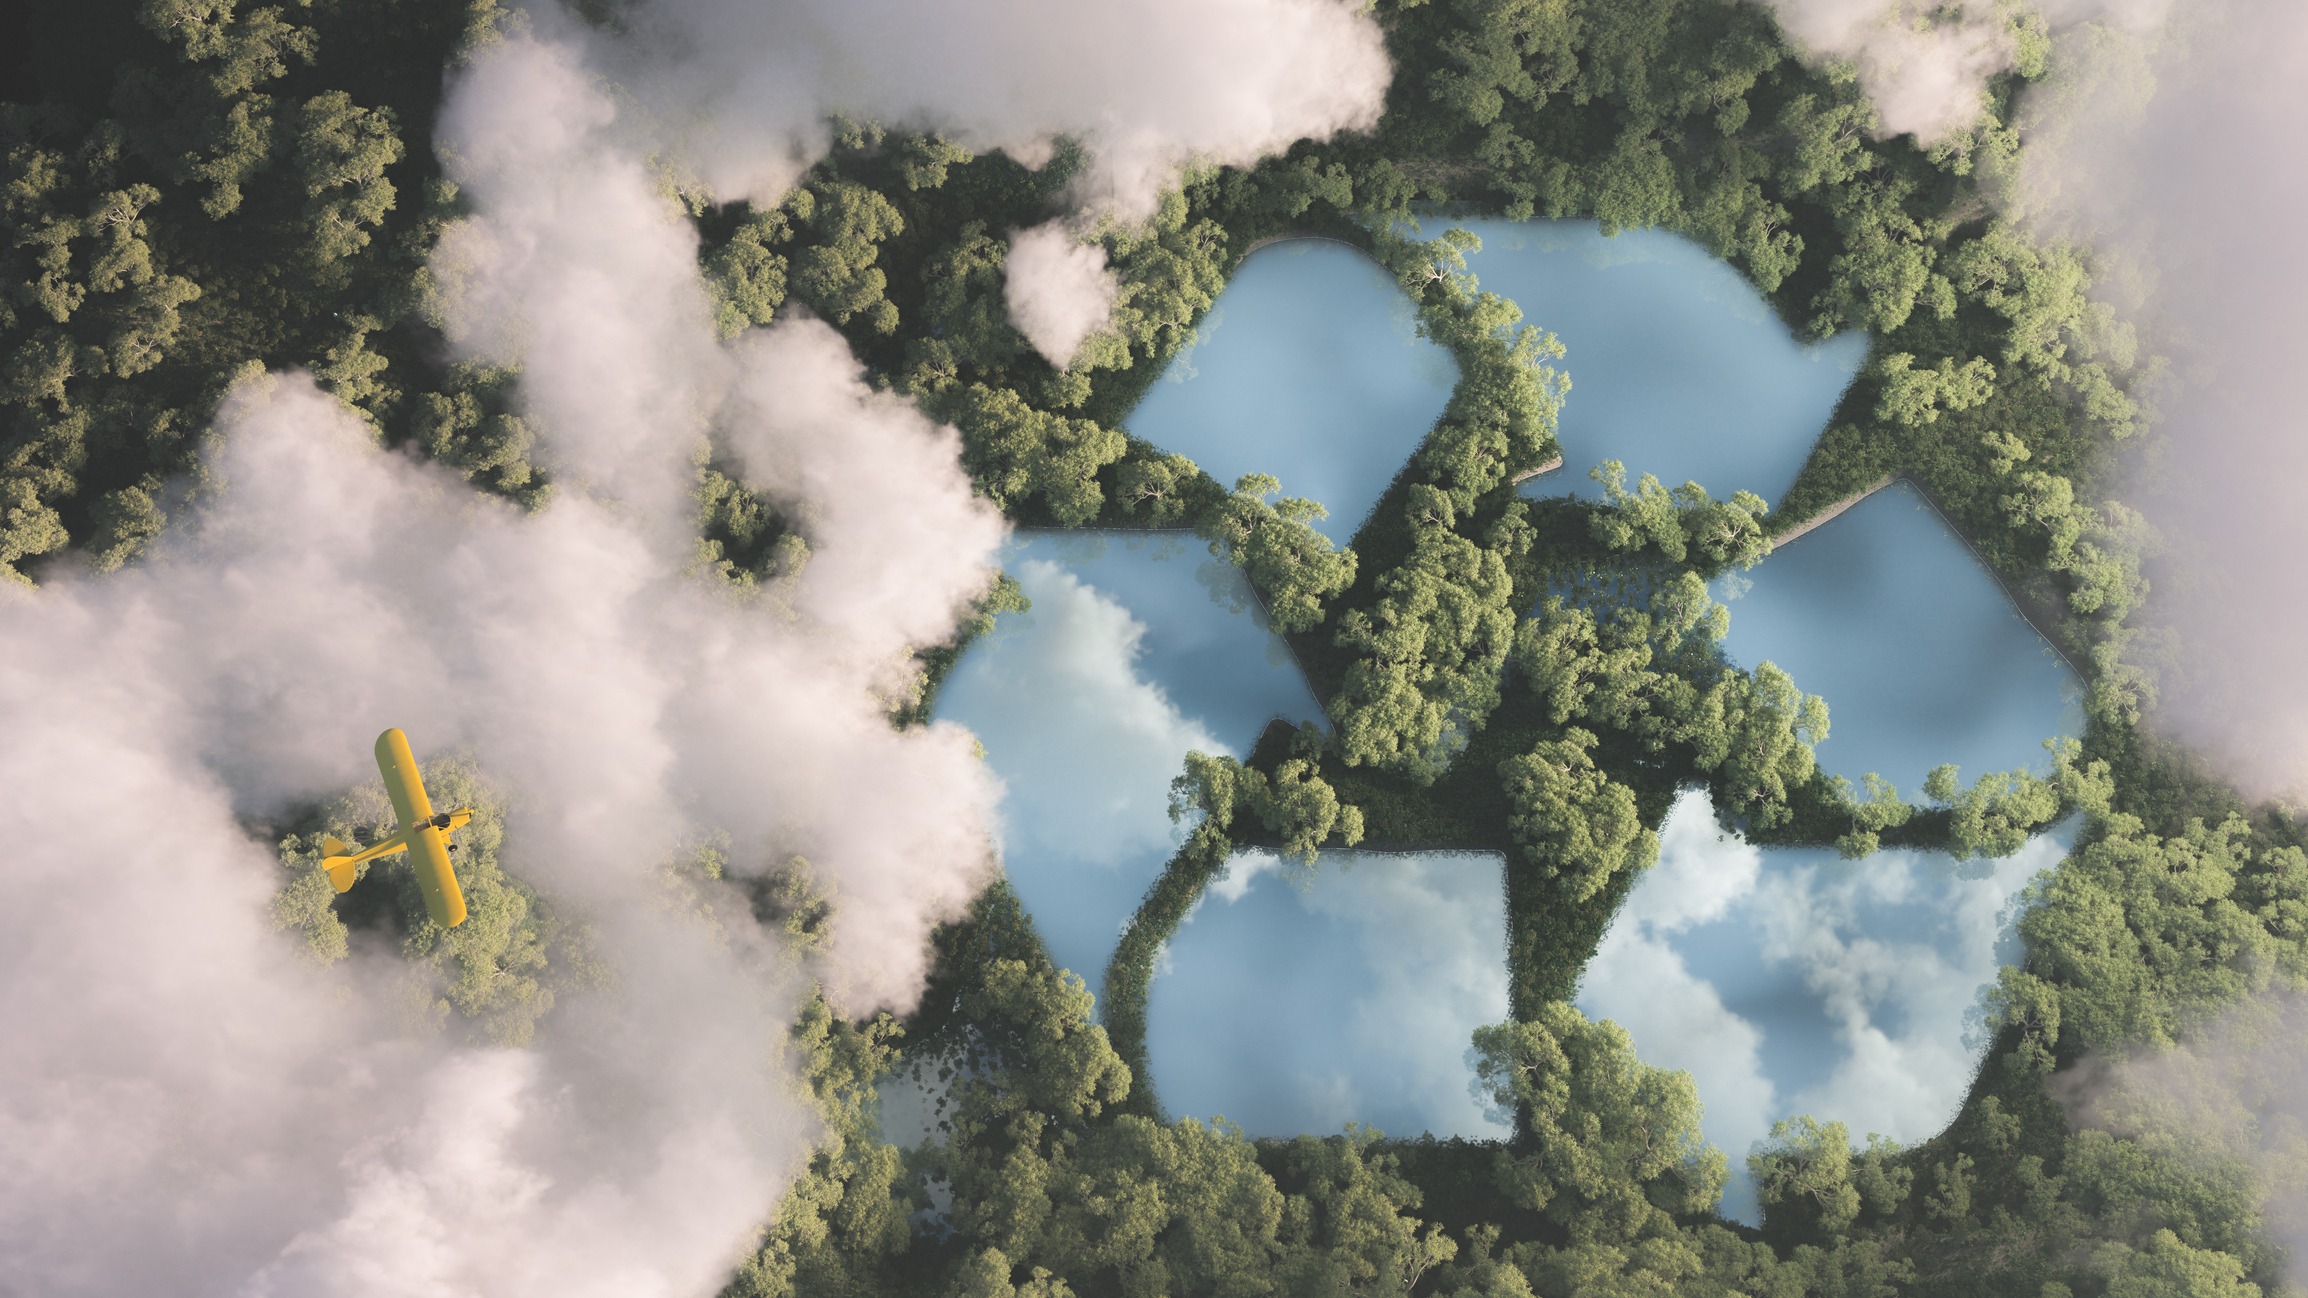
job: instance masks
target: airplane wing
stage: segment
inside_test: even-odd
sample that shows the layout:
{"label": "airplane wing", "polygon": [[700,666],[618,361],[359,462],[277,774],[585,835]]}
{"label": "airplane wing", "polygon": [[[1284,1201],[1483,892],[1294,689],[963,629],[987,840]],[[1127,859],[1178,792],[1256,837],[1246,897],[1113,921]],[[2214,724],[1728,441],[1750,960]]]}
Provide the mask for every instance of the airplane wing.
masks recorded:
{"label": "airplane wing", "polygon": [[[324,837],[322,866],[328,873],[336,892],[348,892],[356,879],[357,867],[370,861],[401,854],[409,850],[411,835],[400,832],[365,849],[357,849],[332,835]],[[470,808],[435,815],[427,824],[445,837],[468,824],[473,814]]]}

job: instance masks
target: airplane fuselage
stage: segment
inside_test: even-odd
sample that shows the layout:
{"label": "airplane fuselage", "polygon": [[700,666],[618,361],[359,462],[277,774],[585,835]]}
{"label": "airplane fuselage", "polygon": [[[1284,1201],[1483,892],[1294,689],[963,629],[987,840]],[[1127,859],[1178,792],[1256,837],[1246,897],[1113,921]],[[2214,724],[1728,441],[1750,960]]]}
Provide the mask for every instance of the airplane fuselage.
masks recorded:
{"label": "airplane fuselage", "polygon": [[389,728],[378,737],[375,753],[383,781],[408,845],[410,859],[430,917],[444,928],[457,926],[466,916],[466,906],[449,858],[446,835],[432,823],[435,816],[405,734],[398,728]]}

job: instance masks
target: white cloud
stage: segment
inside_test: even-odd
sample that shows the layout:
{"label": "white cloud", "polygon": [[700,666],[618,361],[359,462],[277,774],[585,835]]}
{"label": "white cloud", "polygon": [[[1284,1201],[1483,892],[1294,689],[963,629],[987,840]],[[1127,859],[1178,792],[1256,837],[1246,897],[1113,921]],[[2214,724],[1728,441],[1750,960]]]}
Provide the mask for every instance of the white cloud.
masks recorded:
{"label": "white cloud", "polygon": [[1506,1018],[1508,1007],[1503,859],[1489,854],[1446,853],[1396,854],[1332,852],[1321,857],[1320,874],[1302,900],[1308,910],[1352,929],[1369,982],[1347,1017],[1349,1053],[1363,1077],[1414,1098],[1429,1131],[1482,1132],[1490,1125],[1469,1087],[1467,1056],[1473,1030]]}
{"label": "white cloud", "polygon": [[1690,1072],[1699,1092],[1704,1135],[1728,1155],[1733,1170],[1721,1210],[1736,1220],[1757,1221],[1758,1208],[1742,1160],[1752,1145],[1766,1137],[1781,1108],[1778,1092],[1763,1068],[1764,1035],[1756,1025],[1729,1008],[1714,985],[1693,975],[1672,944],[1632,926],[1613,926],[1585,970],[1578,1003],[1591,1018],[1612,1020],[1628,1031],[1639,1055],[1648,1065]]}
{"label": "white cloud", "polygon": [[[2012,68],[2019,48],[2009,26],[2014,9],[1998,0],[1766,0],[1790,38],[1812,55],[1849,65],[1876,106],[1883,135],[1912,134],[1926,146],[1976,124],[1984,112],[1989,79]],[[2158,18],[2169,0],[2046,0],[2031,7],[2061,26],[2101,18],[2144,24]]]}
{"label": "white cloud", "polygon": [[[757,843],[772,834],[813,861],[851,904],[836,916],[836,933],[858,958],[838,958],[828,976],[856,1007],[909,1001],[923,971],[925,926],[964,901],[975,871],[936,876],[980,851],[989,784],[959,732],[940,727],[897,741],[880,718],[878,700],[910,646],[940,638],[988,576],[1003,526],[958,470],[958,439],[894,399],[870,394],[840,339],[822,324],[788,321],[724,349],[716,343],[695,262],[695,236],[614,126],[613,106],[569,45],[515,37],[492,47],[453,87],[442,120],[443,151],[475,211],[446,236],[435,270],[451,337],[487,340],[485,355],[522,366],[521,392],[551,461],[615,516],[581,523],[588,537],[632,529],[645,549],[572,570],[534,571],[497,589],[490,603],[515,605],[515,618],[562,624],[621,581],[642,604],[687,561],[693,529],[686,487],[709,426],[717,426],[741,476],[797,522],[815,557],[791,598],[800,634],[756,638],[706,617],[690,628],[656,613],[703,665],[686,694],[666,688],[633,700],[627,722],[656,707],[719,737],[707,754],[634,748],[598,774],[592,806],[609,807],[620,783],[669,778],[687,799],[708,798],[716,824]],[[661,650],[634,647],[613,669],[619,679],[650,682]],[[605,611],[590,623],[557,628],[560,642],[601,642],[619,614]],[[566,766],[576,735],[558,734],[537,760]],[[559,668],[539,663],[519,678],[524,690]],[[597,708],[621,700],[596,686]],[[741,732],[728,719],[759,718]]]}
{"label": "white cloud", "polygon": [[704,285],[696,272],[697,236],[679,208],[666,199],[576,45],[516,37],[499,42],[454,81],[437,126],[444,168],[476,215],[446,228],[433,257],[437,316],[460,354],[523,367],[522,399],[529,413],[550,431],[541,455],[558,479],[636,503],[652,518],[672,519],[691,480],[686,452],[700,444],[732,367],[715,341]]}
{"label": "white cloud", "polygon": [[[2170,359],[2170,368],[2139,387],[2155,412],[2162,445],[2131,456],[2118,483],[2088,484],[2142,508],[2163,535],[2163,553],[2148,565],[2153,599],[2136,621],[2178,630],[2177,653],[2148,648],[2139,657],[2163,668],[2157,726],[2214,754],[2254,797],[2308,791],[2308,694],[2298,684],[2292,647],[2308,629],[2297,601],[2266,597],[2292,578],[2291,557],[2308,547],[2308,520],[2288,492],[2308,468],[2290,376],[2308,341],[2296,291],[2308,278],[2308,254],[2297,241],[2269,235],[2308,199],[2308,177],[2284,164],[2308,124],[2308,100],[2296,90],[2308,69],[2308,10],[2286,0],[2048,0],[2035,6],[2054,36],[2048,77],[2021,90],[2015,119],[2027,148],[1998,196],[2040,236],[2087,245],[2096,297],[2125,313],[2121,329],[2087,328],[2116,355],[2133,350],[2123,334],[2140,325],[2141,353]],[[1852,61],[1891,130],[1915,130],[1926,138],[1974,120],[1985,75],[2002,70],[2001,6],[1970,0],[1949,7],[1908,0],[1770,0],[1789,34],[1819,56]]]}
{"label": "white cloud", "polygon": [[1262,875],[1282,873],[1282,859],[1274,853],[1259,849],[1242,849],[1229,858],[1222,873],[1205,888],[1202,897],[1198,897],[1189,913],[1189,919],[1206,898],[1214,897],[1230,904],[1239,902]]}
{"label": "white cloud", "polygon": [[[411,1126],[346,1159],[349,1194],[341,1217],[295,1237],[244,1290],[254,1298],[305,1298],[550,1293],[584,1296],[707,1292],[725,1278],[708,1260],[727,1253],[727,1213],[691,1214],[692,1196],[720,1195],[740,1204],[759,1197],[761,1185],[731,1176],[708,1143],[742,1139],[744,1133],[707,1127],[684,1133],[668,1165],[628,1186],[603,1181],[572,1188],[541,1170],[524,1149],[554,1138],[565,1107],[549,1092],[536,1054],[501,1051],[452,1056],[423,1081],[423,1111]],[[698,1259],[680,1270],[636,1263],[652,1251]],[[649,1184],[669,1174],[709,1177],[724,1172],[718,1183]],[[509,1240],[511,1247],[474,1247],[475,1240]]]}
{"label": "white cloud", "polygon": [[957,469],[961,447],[955,430],[934,425],[908,401],[867,388],[860,365],[836,332],[817,321],[788,321],[741,340],[735,351],[742,372],[722,435],[744,481],[790,516],[810,543],[809,578],[796,592],[795,609],[843,638],[883,650],[943,639],[955,623],[957,596],[983,588],[988,560],[1006,529]]}
{"label": "white cloud", "polygon": [[1093,156],[1084,197],[1130,216],[1150,214],[1157,196],[1189,161],[1248,163],[1310,137],[1375,125],[1391,71],[1376,22],[1341,0],[1141,0],[1087,5],[1065,0],[1014,0],[965,6],[908,0],[654,0],[629,12],[636,41],[612,51],[616,73],[678,138],[703,181],[725,197],[776,198],[829,146],[826,118],[834,113],[944,134],[974,148],[1046,157],[1052,135],[1081,137]]}
{"label": "white cloud", "polygon": [[2009,66],[2014,47],[1997,6],[1982,0],[1965,0],[1952,6],[1913,0],[1769,0],[1788,36],[1811,52],[1852,64],[1876,105],[1884,134],[1912,133],[1927,144],[1972,124],[1981,115],[1986,79]]}
{"label": "white cloud", "polygon": [[1118,277],[1108,268],[1103,247],[1078,241],[1064,220],[1058,220],[1012,234],[1005,262],[1005,294],[1010,319],[1043,356],[1060,370],[1069,366],[1084,340],[1107,324],[1119,290]]}
{"label": "white cloud", "polygon": [[[927,934],[989,875],[995,783],[956,727],[893,730],[880,695],[909,645],[940,636],[990,574],[1000,521],[968,492],[952,433],[863,388],[855,365],[823,325],[784,324],[727,351],[714,343],[686,226],[609,127],[607,101],[567,50],[514,39],[482,55],[459,80],[442,121],[473,213],[443,248],[441,308],[462,346],[522,366],[521,396],[564,491],[535,517],[377,446],[372,431],[299,375],[243,386],[224,405],[193,508],[130,570],[0,597],[0,767],[17,795],[0,812],[0,884],[43,903],[0,914],[0,1009],[12,1037],[0,1060],[0,1247],[14,1282],[42,1292],[703,1294],[720,1286],[805,1155],[815,1127],[780,1049],[797,1004],[793,964],[734,899],[711,913],[669,894],[661,869],[688,841],[726,831],[740,870],[801,852],[837,901],[829,948],[811,969],[846,1008],[910,1005],[927,967]],[[475,1053],[411,1023],[401,961],[377,951],[318,972],[269,925],[275,854],[243,825],[370,778],[369,744],[387,724],[409,729],[423,757],[461,746],[510,797],[505,863],[566,920],[585,927],[610,979],[563,995],[529,1049]],[[692,577],[691,464],[717,430],[752,483],[787,506],[822,558],[783,602],[741,599]]]}
{"label": "white cloud", "polygon": [[[576,495],[535,520],[375,448],[365,427],[299,378],[228,403],[212,489],[195,522],[127,573],[12,597],[0,610],[1,765],[23,797],[0,816],[17,845],[0,870],[48,903],[0,918],[0,1001],[13,1035],[0,1075],[0,1153],[18,1173],[0,1199],[0,1238],[16,1280],[46,1293],[224,1292],[272,1266],[276,1291],[590,1292],[581,1275],[653,1277],[669,1288],[701,1288],[734,1257],[803,1153],[811,1123],[793,1102],[775,1044],[794,1003],[758,930],[714,928],[668,907],[653,872],[694,824],[664,781],[671,754],[712,749],[727,736],[674,730],[663,706],[703,664],[678,650],[685,629],[734,631],[738,612],[698,590],[643,582],[650,555],[630,529]],[[429,753],[460,740],[517,796],[506,860],[566,916],[592,925],[616,990],[570,997],[499,1087],[522,1116],[500,1128],[510,1161],[456,1162],[470,1152],[419,1097],[475,1079],[455,1047],[412,1028],[397,1007],[398,961],[379,954],[316,972],[269,925],[273,854],[237,821],[361,780],[375,731],[407,725]],[[466,1198],[506,1184],[552,1184],[554,1192],[500,1205],[504,1229],[470,1234],[441,1178],[464,1170]],[[368,1229],[380,1212],[437,1242],[381,1261]]]}

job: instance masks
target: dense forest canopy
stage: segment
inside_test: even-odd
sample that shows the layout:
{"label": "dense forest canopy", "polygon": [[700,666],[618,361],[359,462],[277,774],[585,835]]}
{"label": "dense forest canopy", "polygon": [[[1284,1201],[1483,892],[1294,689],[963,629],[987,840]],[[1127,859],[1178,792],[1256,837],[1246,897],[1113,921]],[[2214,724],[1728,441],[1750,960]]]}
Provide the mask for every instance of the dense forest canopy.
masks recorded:
{"label": "dense forest canopy", "polygon": [[[997,881],[936,937],[931,987],[913,1016],[852,1019],[813,996],[792,1031],[824,1133],[726,1292],[776,1294],[2034,1295],[2073,1298],[2290,1293],[2252,1172],[2157,1125],[2079,1122],[2057,1096],[2088,1059],[2179,1040],[2210,1015],[2308,979],[2308,854],[2290,814],[2254,804],[2148,728],[2146,526],[2114,493],[2152,360],[2093,291],[2094,255],[2005,220],[1989,180],[2020,146],[2012,124],[2041,56],[1995,78],[1978,121],[1929,145],[1891,135],[1849,70],[1798,56],[1769,8],[1723,0],[1381,0],[1371,8],[1395,71],[1377,127],[1299,144],[1256,165],[1191,168],[1146,218],[1084,221],[1117,284],[1110,320],[1060,369],[1019,330],[1004,300],[1008,233],[1070,215],[1094,138],[1067,139],[1032,164],[900,122],[837,121],[829,149],[776,204],[728,201],[670,178],[723,336],[802,316],[837,329],[875,387],[954,427],[972,488],[1018,526],[1188,529],[1250,579],[1334,726],[1269,732],[1246,760],[1196,755],[1174,787],[1185,844],[1143,901],[1096,987],[1052,964],[1016,898]],[[0,138],[7,154],[0,306],[0,580],[29,584],[132,565],[183,510],[217,404],[250,371],[303,368],[387,444],[536,512],[554,509],[553,476],[511,368],[453,359],[428,298],[434,240],[467,210],[433,148],[446,75],[506,27],[497,0],[72,0],[6,9]],[[1699,1138],[1695,1089],[1569,1004],[1582,967],[1643,869],[1677,790],[1697,784],[1754,841],[2004,855],[2064,815],[2084,817],[2074,855],[2030,891],[2023,962],[2003,970],[1978,1079],[1946,1132],[1909,1149],[1798,1116],[1749,1160],[1766,1209],[1759,1230],[1717,1216],[1727,1157]],[[1166,1113],[1147,1081],[1144,1002],[1160,948],[1240,845],[1298,857],[1354,843],[1458,845],[1506,853],[1512,1019],[1476,1034],[1477,1082],[1516,1131],[1503,1143],[1393,1139],[1372,1130],[1273,1141]],[[1459,212],[1673,229],[1737,266],[1805,336],[1866,330],[1870,358],[1784,501],[1604,473],[1603,503],[1521,500],[1514,483],[1558,454],[1562,348],[1466,273]],[[1854,789],[1816,766],[1829,707],[1776,667],[1727,665],[1707,578],[1756,563],[1791,526],[1892,475],[1922,487],[2086,678],[2087,731],[2047,768]],[[1347,547],[1310,527],[1318,507],[1264,474],[1223,483],[1119,427],[1254,244],[1294,233],[1348,239],[1389,270],[1460,371],[1449,407]],[[553,1030],[555,998],[609,980],[581,925],[503,867],[486,771],[434,772],[480,807],[462,870],[478,924],[433,931],[413,893],[333,901],[310,868],[322,833],[354,834],[379,814],[356,796],[281,826],[277,923],[331,962],[360,930],[390,934],[437,978],[440,1029],[511,1047]],[[809,528],[713,458],[696,465],[696,578],[768,598],[810,563]],[[803,862],[739,872],[710,844],[673,872],[697,887],[742,876],[752,914],[801,953],[822,942],[835,907]],[[876,1132],[874,1084],[902,1068],[952,1079],[943,1138],[901,1151]],[[1023,601],[1005,579],[946,644],[924,650],[891,724],[917,726],[961,647]],[[1631,579],[1642,600],[1563,598]],[[579,6],[614,28],[621,5]]]}

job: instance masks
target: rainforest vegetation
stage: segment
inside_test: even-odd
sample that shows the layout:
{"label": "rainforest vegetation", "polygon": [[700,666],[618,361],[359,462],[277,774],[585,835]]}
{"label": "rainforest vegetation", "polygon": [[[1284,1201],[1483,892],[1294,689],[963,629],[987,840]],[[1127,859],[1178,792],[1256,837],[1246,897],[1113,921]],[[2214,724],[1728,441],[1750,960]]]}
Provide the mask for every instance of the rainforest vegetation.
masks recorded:
{"label": "rainforest vegetation", "polygon": [[[2105,493],[2113,455],[2140,430],[2144,361],[2123,324],[2092,300],[2089,251],[2041,243],[1999,219],[1982,181],[2012,159],[2011,105],[2043,67],[2041,30],[2015,29],[2023,57],[1978,127],[1932,149],[1872,135],[1873,112],[1851,77],[1799,61],[1763,7],[1720,0],[1377,0],[1397,75],[1378,129],[1187,177],[1146,224],[1107,223],[1097,234],[1124,287],[1111,327],[1061,372],[1026,345],[1002,300],[1006,233],[1063,212],[1079,149],[1037,168],[869,123],[842,123],[838,147],[774,210],[684,196],[726,333],[799,311],[833,322],[883,385],[958,428],[976,488],[1021,526],[1191,529],[1253,581],[1327,706],[1334,732],[1271,730],[1246,762],[1198,757],[1175,786],[1187,843],[1144,900],[1098,989],[1055,967],[1004,885],[938,936],[935,982],[913,1019],[846,1022],[817,1000],[793,1030],[829,1135],[730,1285],[731,1295],[1412,1294],[1455,1295],[2251,1295],[2281,1286],[2247,1178],[2146,1137],[2072,1128],[2045,1081],[2092,1050],[2158,1041],[2250,992],[2308,980],[2308,861],[2291,818],[2249,805],[2138,724],[2153,684],[2128,617],[2146,594],[2140,519]],[[531,508],[550,499],[508,373],[450,364],[424,309],[424,259],[459,204],[430,147],[446,67],[497,19],[495,0],[77,0],[21,10],[0,110],[0,581],[128,563],[166,523],[217,399],[245,368],[302,366],[399,445]],[[1976,1085],[1944,1134],[1905,1150],[1795,1119],[1752,1162],[1766,1209],[1759,1231],[1714,1216],[1726,1162],[1699,1139],[1694,1089],[1568,1004],[1580,969],[1642,868],[1676,789],[1697,782],[1754,838],[1871,851],[1887,841],[1998,855],[2068,810],[2086,816],[2074,856],[2034,889]],[[1312,852],[1353,841],[1506,851],[1513,1017],[1477,1035],[1478,1081],[1516,1130],[1505,1143],[1390,1139],[1369,1129],[1277,1142],[1166,1115],[1145,1082],[1144,1001],[1156,953],[1238,843]],[[1518,501],[1512,482],[1554,455],[1558,348],[1465,274],[1453,212],[1592,219],[1683,232],[1744,271],[1800,333],[1870,332],[1872,355],[1785,501],[1607,476],[1605,504]],[[1856,791],[1816,770],[1827,709],[1777,669],[1725,667],[1704,577],[1757,560],[1776,534],[1891,474],[1923,487],[2086,676],[2088,731],[2043,780],[2020,771]],[[1286,481],[1220,482],[1118,428],[1255,241],[1300,232],[1348,239],[1392,271],[1461,372],[1447,411],[1347,548],[1325,541]],[[392,931],[432,974],[443,1028],[517,1045],[590,970],[583,937],[499,868],[486,789],[472,773],[428,773],[479,808],[461,865],[477,922],[444,935],[406,894],[316,891],[312,843],[380,817],[358,798],[283,827],[280,920],[326,961],[344,954],[348,924]],[[802,538],[710,464],[698,480],[700,579],[771,582],[807,557]],[[874,1083],[900,1068],[951,1078],[944,1139],[903,1152],[876,1135]],[[825,916],[800,863],[755,888],[754,909],[807,949]],[[990,595],[975,629],[1020,602],[1009,586]],[[713,849],[674,872],[721,875]],[[955,655],[925,654],[925,692]]]}

